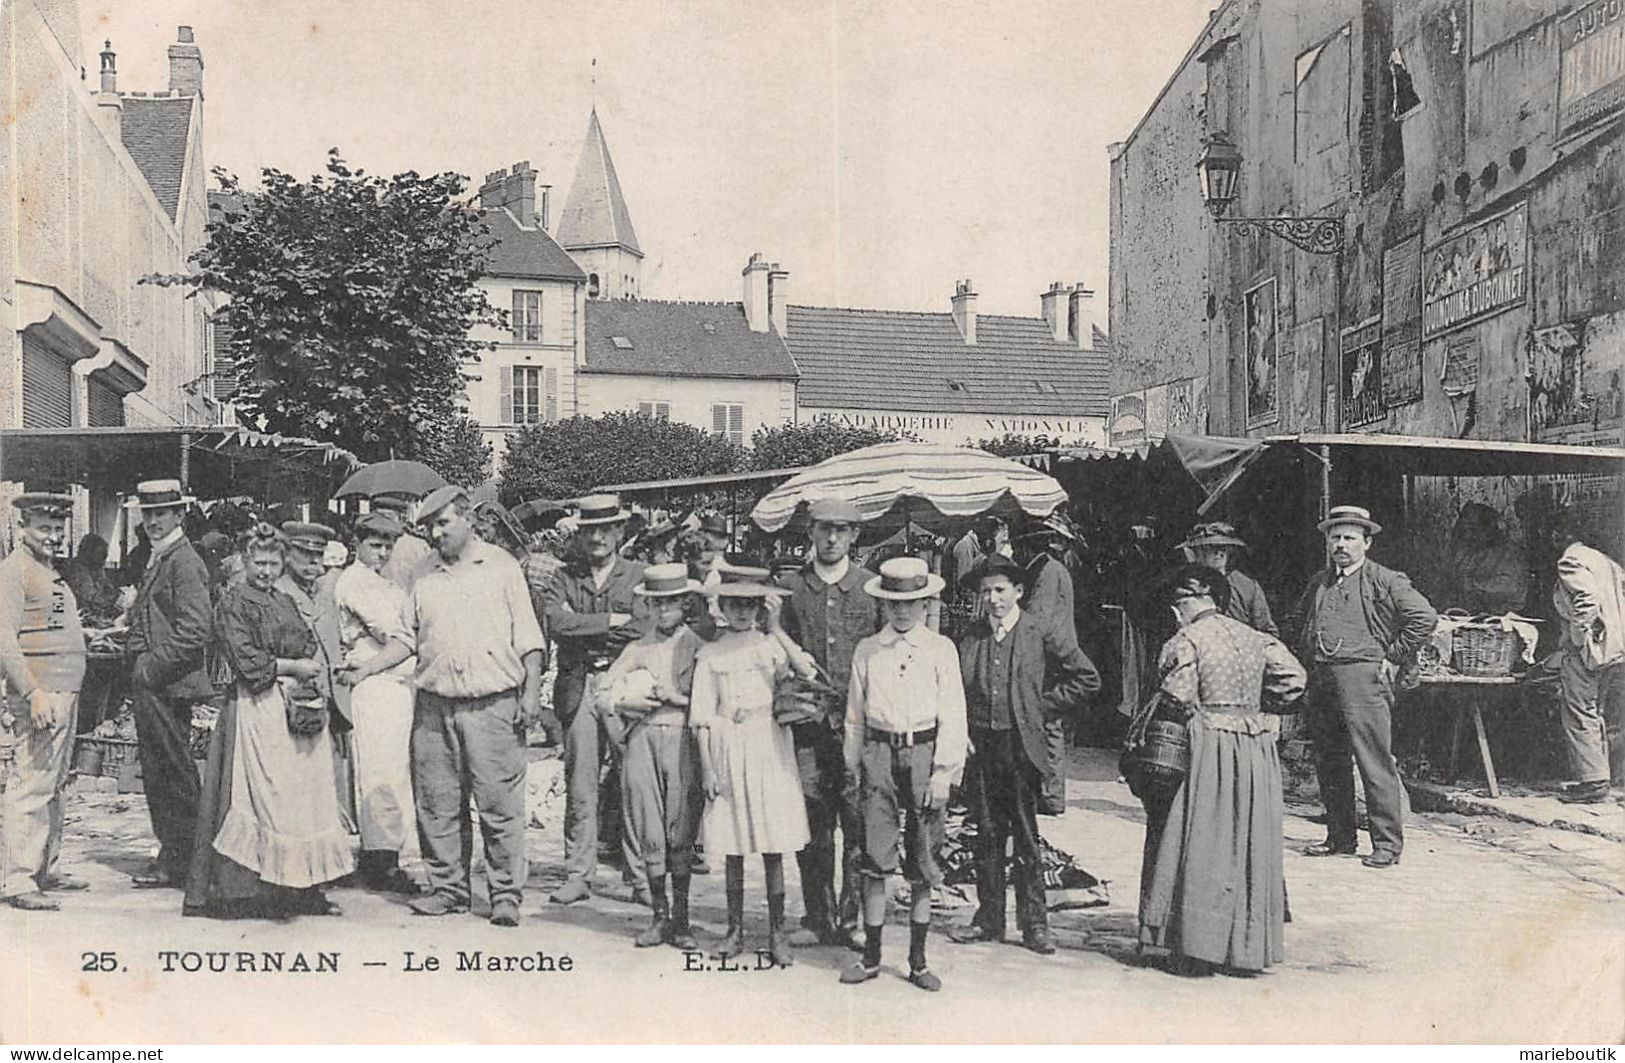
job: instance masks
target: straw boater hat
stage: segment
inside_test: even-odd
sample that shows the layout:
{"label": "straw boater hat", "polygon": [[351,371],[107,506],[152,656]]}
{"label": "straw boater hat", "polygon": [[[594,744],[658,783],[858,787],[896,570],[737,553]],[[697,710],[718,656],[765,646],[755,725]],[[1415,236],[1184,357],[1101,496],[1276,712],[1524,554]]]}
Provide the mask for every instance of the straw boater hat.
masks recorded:
{"label": "straw boater hat", "polygon": [[1177,545],[1181,548],[1213,547],[1244,548],[1247,544],[1239,538],[1233,525],[1225,522],[1209,522],[1195,525],[1188,539]]}
{"label": "straw boater hat", "polygon": [[25,492],[12,497],[12,504],[21,515],[36,512],[53,517],[67,517],[71,512],[73,502],[72,495],[44,492]]}
{"label": "straw boater hat", "polygon": [[701,587],[701,593],[711,597],[724,598],[761,598],[784,595],[788,592],[769,583],[770,573],[766,568],[737,566],[725,564],[713,570],[714,583],[709,581]]}
{"label": "straw boater hat", "polygon": [[647,566],[644,570],[643,580],[633,588],[633,594],[653,598],[673,597],[696,592],[701,589],[700,583],[688,576],[687,566],[682,563],[668,563]]}
{"label": "straw boater hat", "polygon": [[141,510],[168,508],[189,505],[197,500],[193,497],[185,495],[179,479],[162,479],[139,482],[136,495],[128,504],[132,507]]}
{"label": "straw boater hat", "polygon": [[864,591],[870,596],[887,600],[913,600],[937,596],[945,586],[945,580],[940,576],[930,572],[924,559],[912,557],[899,557],[883,562],[878,575],[865,582]]}
{"label": "straw boater hat", "polygon": [[1382,526],[1371,518],[1370,511],[1363,507],[1349,505],[1333,506],[1329,511],[1326,519],[1317,524],[1317,530],[1324,533],[1337,525],[1353,525],[1361,527],[1371,534],[1382,532]]}
{"label": "straw boater hat", "polygon": [[314,553],[324,553],[336,534],[332,529],[322,524],[292,521],[281,524],[281,530],[291,547]]}
{"label": "straw boater hat", "polygon": [[596,494],[581,497],[577,502],[578,510],[574,520],[578,527],[606,524],[623,523],[632,515],[622,508],[621,501],[618,495],[610,494]]}

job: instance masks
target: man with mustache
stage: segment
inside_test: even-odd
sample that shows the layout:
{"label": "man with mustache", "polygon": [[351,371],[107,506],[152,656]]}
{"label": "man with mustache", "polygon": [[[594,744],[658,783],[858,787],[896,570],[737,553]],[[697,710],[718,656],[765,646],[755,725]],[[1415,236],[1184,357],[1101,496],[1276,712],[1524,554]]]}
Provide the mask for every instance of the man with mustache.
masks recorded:
{"label": "man with mustache", "polygon": [[1405,575],[1366,558],[1373,536],[1382,529],[1365,508],[1346,505],[1333,507],[1317,527],[1325,536],[1331,564],[1311,581],[1299,602],[1299,659],[1310,666],[1307,701],[1319,784],[1327,815],[1328,837],[1303,851],[1310,856],[1353,855],[1358,848],[1351,755],[1364,785],[1373,851],[1361,860],[1366,867],[1385,868],[1398,864],[1403,846],[1403,792],[1391,748],[1391,719],[1396,677],[1430,636],[1439,619],[1435,610]]}

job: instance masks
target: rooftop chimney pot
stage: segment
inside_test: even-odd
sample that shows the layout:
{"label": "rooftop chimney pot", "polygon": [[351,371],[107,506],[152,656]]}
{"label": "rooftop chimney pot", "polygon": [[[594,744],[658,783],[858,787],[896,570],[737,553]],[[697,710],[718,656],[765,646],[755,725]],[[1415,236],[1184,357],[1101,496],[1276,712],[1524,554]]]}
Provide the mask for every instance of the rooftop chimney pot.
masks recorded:
{"label": "rooftop chimney pot", "polygon": [[769,301],[769,277],[770,269],[761,252],[753,253],[742,273],[743,281],[743,304],[748,327],[754,332],[764,333],[769,331],[771,323]]}
{"label": "rooftop chimney pot", "polygon": [[957,283],[952,301],[952,314],[954,321],[967,345],[975,345],[977,329],[977,295],[972,288],[971,280],[967,278]]}

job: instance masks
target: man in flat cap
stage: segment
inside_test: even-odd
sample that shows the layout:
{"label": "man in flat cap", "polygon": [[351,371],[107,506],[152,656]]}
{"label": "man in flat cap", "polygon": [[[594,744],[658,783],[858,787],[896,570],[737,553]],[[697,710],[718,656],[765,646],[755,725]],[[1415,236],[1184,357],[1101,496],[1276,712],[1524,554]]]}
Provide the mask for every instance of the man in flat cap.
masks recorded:
{"label": "man in flat cap", "polygon": [[[600,710],[598,693],[606,673],[623,648],[647,630],[649,615],[647,600],[633,592],[643,577],[645,565],[619,556],[628,514],[617,495],[601,494],[581,497],[575,519],[579,550],[567,566],[555,574],[547,596],[546,625],[558,651],[558,672],[554,689],[554,708],[564,733],[566,793],[565,835],[567,879],[549,898],[555,903],[570,904],[589,898],[598,855],[600,824],[600,784],[604,758],[611,748]],[[645,874],[641,859],[629,859],[629,870],[635,889]]]}
{"label": "man in flat cap", "polygon": [[63,821],[61,791],[68,774],[79,690],[85,672],[86,648],[73,593],[51,564],[61,545],[72,500],[67,494],[23,493],[12,499],[18,513],[17,548],[0,563],[0,666],[4,671],[10,699],[0,711],[0,719],[11,732],[15,755],[9,780],[4,788],[0,858],[0,895],[13,907],[32,911],[55,910],[60,906],[46,891],[84,889],[83,881],[52,871],[60,846]]}
{"label": "man in flat cap", "polygon": [[[820,498],[809,505],[811,557],[799,571],[785,573],[780,584],[791,591],[781,618],[786,633],[813,656],[835,693],[819,702],[819,717],[794,727],[793,734],[812,841],[797,855],[804,903],[801,928],[790,936],[791,944],[840,944],[861,948],[860,915],[862,884],[857,867],[863,841],[863,822],[853,776],[846,769],[844,753],[845,700],[857,643],[879,631],[882,621],[878,600],[863,591],[876,574],[858,565],[849,555],[862,527],[862,514],[850,501]],[[841,887],[836,893],[836,827],[841,831]]]}
{"label": "man in flat cap", "polygon": [[1297,655],[1309,668],[1307,704],[1320,790],[1327,815],[1327,839],[1303,850],[1309,856],[1353,855],[1358,847],[1351,755],[1364,785],[1373,851],[1361,861],[1366,867],[1387,868],[1398,864],[1403,846],[1403,790],[1391,749],[1391,717],[1397,676],[1430,637],[1438,621],[1437,613],[1406,576],[1367,558],[1373,535],[1382,530],[1366,508],[1336,505],[1317,527],[1326,540],[1330,564],[1312,579],[1299,601],[1297,614],[1301,619]]}
{"label": "man in flat cap", "polygon": [[410,747],[418,830],[431,892],[409,903],[419,916],[441,916],[470,909],[471,891],[469,859],[474,841],[467,805],[471,794],[480,820],[491,903],[490,922],[501,927],[517,927],[527,868],[525,845],[525,729],[538,716],[541,677],[545,669],[543,637],[520,565],[504,550],[480,540],[474,533],[471,502],[463,488],[448,485],[425,497],[418,514],[437,553],[419,567],[403,608],[403,624],[380,652],[341,671],[342,680],[355,686],[417,655],[415,707]]}
{"label": "man in flat cap", "polygon": [[193,847],[200,783],[190,748],[192,705],[215,696],[206,658],[212,635],[212,602],[208,569],[182,528],[187,506],[196,500],[185,496],[179,480],[150,480],[138,484],[134,502],[152,549],[138,582],[136,599],[129,612],[130,629],[125,648],[130,664],[130,694],[137,729],[144,793],[160,850],[156,861],[132,879],[135,886],[184,888]]}

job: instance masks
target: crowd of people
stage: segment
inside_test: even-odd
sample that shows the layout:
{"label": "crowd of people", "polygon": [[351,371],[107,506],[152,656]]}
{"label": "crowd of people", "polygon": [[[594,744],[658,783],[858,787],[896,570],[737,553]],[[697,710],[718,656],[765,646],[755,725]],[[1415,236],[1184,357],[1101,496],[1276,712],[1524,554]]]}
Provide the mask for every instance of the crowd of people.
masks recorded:
{"label": "crowd of people", "polygon": [[[789,966],[798,947],[846,947],[861,954],[840,976],[851,985],[878,977],[892,875],[908,883],[909,982],[939,990],[926,953],[950,802],[962,800],[975,827],[976,912],[948,935],[962,945],[1005,939],[1009,884],[1022,943],[1037,955],[1056,951],[1044,894],[1039,816],[1064,812],[1067,732],[1102,682],[1076,635],[1067,522],[1056,517],[1009,532],[986,522],[944,548],[936,566],[904,548],[868,569],[854,555],[863,521],[853,504],[828,498],[810,504],[805,547],[762,564],[728,553],[729,527],[715,515],[645,527],[638,538],[648,563],[627,557],[628,511],[613,494],[578,499],[565,535],[538,540],[502,509],[447,486],[419,499],[381,497],[347,529],[352,544],[335,566],[335,530],[318,522],[252,520],[204,550],[187,533],[191,504],[177,481],[143,481],[132,498],[147,544],[132,597],[111,586],[94,543],[63,576],[54,568],[72,499],[38,492],[16,496],[17,548],[0,563],[0,661],[10,694],[6,724],[17,738],[6,802],[0,891],[13,908],[48,912],[83,882],[55,868],[85,650],[81,612],[121,613],[147,807],[159,851],[132,885],[183,890],[183,913],[227,918],[341,914],[325,889],[340,880],[405,896],[413,913],[430,918],[470,911],[475,808],[495,926],[519,926],[527,878],[525,785],[529,728],[563,748],[565,878],[549,899],[564,906],[592,899],[603,841],[619,849],[623,876],[652,916],[633,944],[698,949],[689,911],[692,876],[720,860],[728,908],[718,956],[745,951],[745,861],[763,860],[770,957]],[[1403,856],[1403,796],[1390,736],[1395,689],[1439,618],[1406,576],[1366,556],[1382,525],[1366,509],[1346,504],[1319,522],[1329,561],[1304,587],[1285,643],[1261,588],[1233,564],[1245,543],[1227,523],[1198,524],[1157,586],[1172,634],[1155,647],[1155,679],[1137,705],[1123,770],[1148,815],[1139,907],[1140,941],[1179,974],[1254,973],[1282,960],[1287,911],[1276,716],[1307,706],[1328,834],[1307,856],[1356,853],[1355,770],[1363,782],[1372,842],[1364,866],[1389,869]],[[1625,569],[1577,541],[1558,568],[1565,723],[1584,801],[1618,773],[1617,702],[1625,696]],[[221,707],[201,775],[190,753],[191,707],[210,700]],[[788,922],[784,855],[798,862],[802,914]],[[400,863],[415,836],[427,876],[421,886]]]}

